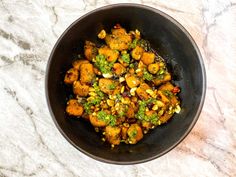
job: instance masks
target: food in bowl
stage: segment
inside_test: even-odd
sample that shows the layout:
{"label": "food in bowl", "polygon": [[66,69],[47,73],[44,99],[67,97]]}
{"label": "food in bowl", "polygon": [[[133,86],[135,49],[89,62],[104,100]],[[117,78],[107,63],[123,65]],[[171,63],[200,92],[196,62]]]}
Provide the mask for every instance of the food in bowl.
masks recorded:
{"label": "food in bowl", "polygon": [[84,56],[72,63],[72,67],[66,73],[64,79],[65,84],[69,85],[73,91],[74,97],[70,99],[67,103],[66,111],[68,115],[83,118],[91,123],[97,132],[102,132],[102,140],[108,142],[113,146],[118,145],[122,142],[129,144],[137,144],[149,130],[167,122],[174,114],[180,112],[180,101],[177,95],[180,91],[180,88],[171,83],[171,75],[162,57],[155,52],[150,46],[149,42],[141,38],[141,35],[138,29],[128,32],[118,24],[108,34],[104,29],[97,35],[99,39],[106,42],[102,45],[98,46],[90,41],[85,41],[84,50]]}

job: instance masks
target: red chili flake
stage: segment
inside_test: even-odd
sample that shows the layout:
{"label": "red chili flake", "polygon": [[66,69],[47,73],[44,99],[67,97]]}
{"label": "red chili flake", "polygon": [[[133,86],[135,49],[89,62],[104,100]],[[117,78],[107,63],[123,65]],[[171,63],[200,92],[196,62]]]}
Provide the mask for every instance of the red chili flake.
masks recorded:
{"label": "red chili flake", "polygon": [[180,88],[176,86],[177,87],[174,87],[172,91],[173,93],[177,93],[180,92]]}
{"label": "red chili flake", "polygon": [[116,24],[114,27],[114,29],[117,29],[121,28],[120,24]]}
{"label": "red chili flake", "polygon": [[118,69],[115,68],[110,69],[114,72]]}

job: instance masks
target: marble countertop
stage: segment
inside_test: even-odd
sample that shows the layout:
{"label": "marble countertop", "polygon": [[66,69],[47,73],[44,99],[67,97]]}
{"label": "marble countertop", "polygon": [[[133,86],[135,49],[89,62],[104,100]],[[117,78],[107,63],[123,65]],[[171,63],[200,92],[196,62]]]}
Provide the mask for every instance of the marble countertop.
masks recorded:
{"label": "marble countertop", "polygon": [[147,0],[138,1],[132,0],[128,2],[145,4],[160,9],[176,19],[190,32],[200,49],[203,56],[207,74],[207,93],[203,110],[197,123],[192,131],[183,142],[165,156],[143,164],[124,166],[105,164],[92,159],[78,151],[64,139],[55,126],[50,116],[46,103],[44,87],[45,69],[51,49],[66,27],[82,15],[98,7],[106,5],[126,1],[120,0],[0,0],[0,177],[44,176],[58,176],[67,177],[78,176],[82,177],[117,176],[137,177],[162,176],[166,177],[175,176],[185,177],[194,176],[236,176],[236,71],[236,1],[230,0],[188,0],[169,1],[161,0],[157,1]]}

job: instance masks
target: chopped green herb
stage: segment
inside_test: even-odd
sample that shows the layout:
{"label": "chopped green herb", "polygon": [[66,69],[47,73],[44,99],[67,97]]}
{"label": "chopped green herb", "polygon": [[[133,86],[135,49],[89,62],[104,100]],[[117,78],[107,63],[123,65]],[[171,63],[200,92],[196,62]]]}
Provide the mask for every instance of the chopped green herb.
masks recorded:
{"label": "chopped green herb", "polygon": [[103,120],[104,121],[105,119],[106,122],[109,121],[109,117],[108,117],[106,112],[104,111],[99,111],[97,115],[97,116],[99,120]]}
{"label": "chopped green herb", "polygon": [[153,98],[149,98],[146,102],[146,104],[152,103],[156,101],[157,100]]}
{"label": "chopped green herb", "polygon": [[139,106],[139,109],[136,115],[136,118],[141,120],[144,119],[145,115],[146,106],[146,102],[144,101],[140,101],[138,102]]}
{"label": "chopped green herb", "polygon": [[144,120],[152,123],[155,124],[159,118],[157,114],[156,113],[150,116],[147,116],[145,113],[146,108],[147,104],[154,102],[156,100],[153,98],[151,98],[146,101],[139,101],[139,109],[136,115],[136,118],[140,120]]}
{"label": "chopped green herb", "polygon": [[123,97],[119,94],[116,95],[116,96],[118,100],[121,100],[122,98]]}
{"label": "chopped green herb", "polygon": [[97,82],[94,82],[93,85],[93,89],[94,87],[95,91],[97,94],[98,95],[101,97],[104,97],[104,94],[100,89]]}
{"label": "chopped green herb", "polygon": [[153,75],[149,73],[149,72],[145,70],[143,74],[143,78],[149,81],[153,80]]}
{"label": "chopped green herb", "polygon": [[99,103],[103,100],[102,99],[101,97],[97,97],[92,100],[84,103],[83,106],[86,113],[91,113],[91,106],[101,104]]}
{"label": "chopped green herb", "polygon": [[156,78],[156,79],[160,80],[164,79],[164,75],[162,73],[161,75],[157,75]]}
{"label": "chopped green herb", "polygon": [[110,124],[111,126],[115,126],[116,124],[116,117],[112,115],[110,115]]}
{"label": "chopped green herb", "polygon": [[98,96],[94,98],[94,99],[83,104],[84,109],[86,113],[91,113],[91,106],[100,104],[100,103],[102,100],[104,96],[104,94],[100,89],[97,82],[94,82],[93,84],[93,88],[94,88],[96,93],[97,93]]}
{"label": "chopped green herb", "polygon": [[109,62],[107,61],[105,56],[104,55],[100,55],[100,54],[96,56],[95,62],[95,66],[104,74],[109,73],[111,72],[111,68],[112,68],[114,63],[113,62]]}
{"label": "chopped green herb", "polygon": [[163,92],[167,97],[171,98],[173,95],[173,93],[172,92],[168,90],[164,90]]}
{"label": "chopped green herb", "polygon": [[142,46],[140,47],[144,48],[145,51],[148,51],[150,47],[150,44],[148,43],[149,42],[143,39],[140,39],[137,43],[137,45]]}
{"label": "chopped green herb", "polygon": [[98,119],[107,122],[105,123],[109,123],[112,127],[113,126],[116,124],[116,117],[112,115],[108,114],[104,111],[99,111],[97,115]]}
{"label": "chopped green herb", "polygon": [[123,117],[128,110],[128,105],[124,105],[117,111],[119,116],[119,117]]}
{"label": "chopped green herb", "polygon": [[134,68],[134,64],[132,62],[129,66],[130,68]]}
{"label": "chopped green herb", "polygon": [[148,117],[150,122],[153,124],[157,124],[157,121],[159,118],[157,114],[158,113],[156,113],[152,114],[152,115]]}
{"label": "chopped green herb", "polygon": [[99,97],[94,98],[90,103],[93,105],[97,105],[100,104],[100,103],[102,99]]}
{"label": "chopped green herb", "polygon": [[156,74],[161,75],[165,73],[165,69],[161,68],[158,72],[158,73]]}
{"label": "chopped green herb", "polygon": [[122,111],[118,111],[119,117],[123,117],[125,114],[126,113]]}
{"label": "chopped green herb", "polygon": [[85,112],[89,114],[90,112],[91,114],[91,108],[92,104],[88,102],[84,103],[83,105]]}
{"label": "chopped green herb", "polygon": [[137,134],[138,133],[136,129],[135,129],[129,134],[130,138],[135,138]]}
{"label": "chopped green herb", "polygon": [[138,42],[138,39],[134,39],[132,42],[131,44],[130,42],[129,49],[132,49],[136,47]]}
{"label": "chopped green herb", "polygon": [[114,90],[116,87],[114,83],[111,84],[107,87],[111,90]]}
{"label": "chopped green herb", "polygon": [[129,64],[130,62],[130,55],[128,53],[124,53],[124,55],[123,53],[121,57],[124,62]]}

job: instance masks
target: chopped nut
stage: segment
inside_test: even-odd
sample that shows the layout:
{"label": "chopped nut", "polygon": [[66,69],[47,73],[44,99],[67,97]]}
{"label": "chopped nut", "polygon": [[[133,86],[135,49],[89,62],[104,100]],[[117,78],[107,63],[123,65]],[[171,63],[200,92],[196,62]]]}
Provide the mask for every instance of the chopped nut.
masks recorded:
{"label": "chopped nut", "polygon": [[127,123],[123,123],[123,126],[128,128],[129,126],[129,124]]}
{"label": "chopped nut", "polygon": [[123,93],[125,89],[125,86],[122,86],[121,89],[121,91],[119,92]]}
{"label": "chopped nut", "polygon": [[155,104],[159,106],[157,107],[163,107],[165,104],[161,101],[160,102],[159,100],[155,101]]}
{"label": "chopped nut", "polygon": [[76,97],[78,102],[81,103],[82,99],[81,97],[77,95]]}
{"label": "chopped nut", "polygon": [[149,94],[153,94],[154,93],[153,90],[149,89],[148,89],[145,91]]}
{"label": "chopped nut", "polygon": [[116,99],[116,96],[114,95],[109,95],[109,99],[114,100]]}
{"label": "chopped nut", "polygon": [[137,73],[142,71],[139,67],[135,72]]}
{"label": "chopped nut", "polygon": [[120,77],[119,80],[120,83],[125,81],[125,78],[124,77]]}
{"label": "chopped nut", "polygon": [[137,87],[132,88],[130,90],[130,94],[133,96],[135,96],[135,92],[137,89]]}
{"label": "chopped nut", "polygon": [[141,61],[139,61],[138,68],[144,68],[145,66],[143,62]]}
{"label": "chopped nut", "polygon": [[157,96],[157,95],[153,90],[149,89],[147,89],[146,92],[151,96],[154,98],[158,97]]}
{"label": "chopped nut", "polygon": [[121,99],[122,104],[123,102],[124,104],[124,100],[125,101],[123,97]]}
{"label": "chopped nut", "polygon": [[179,114],[181,110],[181,107],[178,105],[177,105],[174,111],[174,112]]}
{"label": "chopped nut", "polygon": [[114,102],[115,104],[114,100],[112,100],[108,99],[107,102],[107,103],[110,107],[114,106]]}
{"label": "chopped nut", "polygon": [[130,74],[126,74],[125,77],[126,78],[130,76]]}
{"label": "chopped nut", "polygon": [[98,95],[94,92],[89,92],[90,97],[91,96],[95,96],[94,97]]}
{"label": "chopped nut", "polygon": [[104,78],[112,78],[113,75],[110,73],[105,73],[107,74],[102,74]]}
{"label": "chopped nut", "polygon": [[162,109],[158,112],[158,116],[162,116],[164,114],[164,110]]}
{"label": "chopped nut", "polygon": [[174,111],[172,106],[170,106],[168,112],[168,114],[173,114]]}
{"label": "chopped nut", "polygon": [[103,39],[106,37],[106,31],[105,30],[101,30],[99,34],[98,33],[98,38]]}
{"label": "chopped nut", "polygon": [[158,105],[154,105],[152,108],[152,110],[157,110],[158,109]]}
{"label": "chopped nut", "polygon": [[121,101],[121,102],[125,104],[129,104],[130,103],[130,99],[126,97],[127,98],[123,98],[122,96]]}
{"label": "chopped nut", "polygon": [[135,32],[136,35],[140,36],[140,31],[136,29]]}
{"label": "chopped nut", "polygon": [[91,101],[95,99],[95,97],[91,96],[92,97],[88,97],[87,100],[87,101]]}
{"label": "chopped nut", "polygon": [[95,89],[90,87],[89,90],[89,92],[94,92],[95,90]]}
{"label": "chopped nut", "polygon": [[150,95],[154,98],[157,98],[157,94],[154,93]]}
{"label": "chopped nut", "polygon": [[121,105],[118,103],[116,103],[115,108],[117,110],[121,109],[120,108],[119,106]]}
{"label": "chopped nut", "polygon": [[94,62],[95,64],[96,60],[95,57],[94,59],[93,57],[92,62]]}

